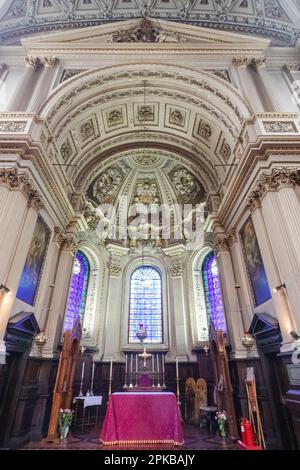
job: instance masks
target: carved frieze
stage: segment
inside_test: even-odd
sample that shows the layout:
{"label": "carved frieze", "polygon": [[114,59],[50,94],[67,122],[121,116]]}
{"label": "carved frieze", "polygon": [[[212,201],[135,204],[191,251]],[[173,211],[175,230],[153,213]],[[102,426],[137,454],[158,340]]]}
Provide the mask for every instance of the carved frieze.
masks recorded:
{"label": "carved frieze", "polygon": [[0,132],[11,132],[13,133],[24,132],[26,127],[27,123],[26,121],[0,121]]}
{"label": "carved frieze", "polygon": [[263,123],[265,131],[271,133],[297,133],[298,131],[294,123],[289,121],[264,121]]}

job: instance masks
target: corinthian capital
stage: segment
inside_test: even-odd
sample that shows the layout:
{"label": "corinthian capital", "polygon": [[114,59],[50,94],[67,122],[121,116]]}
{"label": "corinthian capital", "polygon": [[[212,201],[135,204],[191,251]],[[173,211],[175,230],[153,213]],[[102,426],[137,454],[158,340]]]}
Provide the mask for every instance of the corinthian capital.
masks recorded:
{"label": "corinthian capital", "polygon": [[232,64],[238,67],[247,67],[249,63],[249,58],[247,57],[234,57],[232,61]]}
{"label": "corinthian capital", "polygon": [[214,241],[214,245],[216,253],[224,252],[228,252],[229,250],[228,240],[225,234],[224,235],[220,235],[215,237]]}
{"label": "corinthian capital", "polygon": [[26,56],[25,58],[25,62],[27,67],[31,68],[36,71],[39,67],[41,63],[40,58],[35,56]]}
{"label": "corinthian capital", "polygon": [[43,58],[42,62],[45,66],[46,67],[53,68],[55,66],[59,63],[59,59],[57,57],[53,56],[48,56]]}

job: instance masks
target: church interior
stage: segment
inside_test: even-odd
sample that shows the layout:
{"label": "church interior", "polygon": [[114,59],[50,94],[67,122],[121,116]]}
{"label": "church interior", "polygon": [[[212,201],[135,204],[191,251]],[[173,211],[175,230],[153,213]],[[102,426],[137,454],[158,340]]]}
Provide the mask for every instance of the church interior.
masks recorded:
{"label": "church interior", "polygon": [[300,0],[1,0],[0,11],[0,449],[86,449],[125,448],[129,445],[173,446],[185,449],[241,449],[300,450]]}

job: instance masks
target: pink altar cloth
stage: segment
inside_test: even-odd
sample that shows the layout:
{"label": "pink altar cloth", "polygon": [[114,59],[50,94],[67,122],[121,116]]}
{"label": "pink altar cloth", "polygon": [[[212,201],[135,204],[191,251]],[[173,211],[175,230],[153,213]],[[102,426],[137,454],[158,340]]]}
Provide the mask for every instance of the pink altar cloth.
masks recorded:
{"label": "pink altar cloth", "polygon": [[179,445],[183,444],[183,437],[181,421],[175,394],[167,392],[147,392],[139,393],[132,392],[130,393],[113,393],[110,398],[100,436],[100,440],[104,445],[131,444],[147,444],[151,443],[160,444],[168,444]]}

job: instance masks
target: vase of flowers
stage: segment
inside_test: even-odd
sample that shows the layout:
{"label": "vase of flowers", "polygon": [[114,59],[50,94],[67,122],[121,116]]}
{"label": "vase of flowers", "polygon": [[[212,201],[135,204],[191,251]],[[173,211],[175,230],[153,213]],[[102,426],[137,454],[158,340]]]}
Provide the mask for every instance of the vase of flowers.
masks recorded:
{"label": "vase of flowers", "polygon": [[222,438],[226,438],[227,436],[226,428],[227,416],[226,411],[222,410],[224,411],[218,411],[216,414],[216,419],[218,422],[218,426],[220,435]]}
{"label": "vase of flowers", "polygon": [[66,439],[72,422],[73,415],[73,411],[70,409],[60,409],[59,422],[60,439]]}

